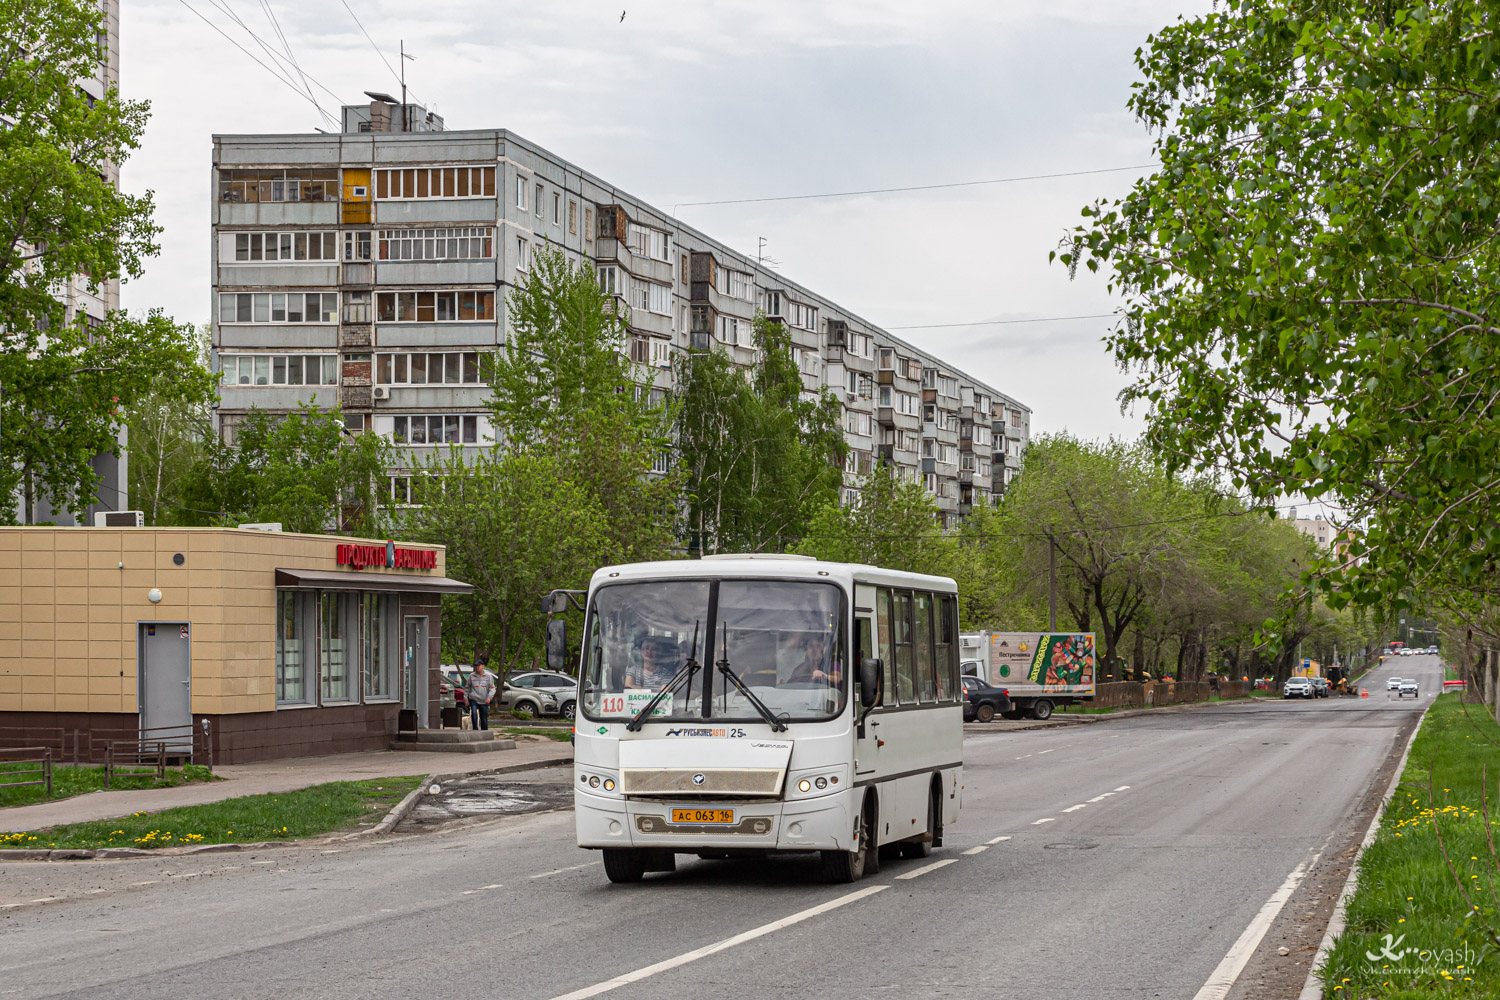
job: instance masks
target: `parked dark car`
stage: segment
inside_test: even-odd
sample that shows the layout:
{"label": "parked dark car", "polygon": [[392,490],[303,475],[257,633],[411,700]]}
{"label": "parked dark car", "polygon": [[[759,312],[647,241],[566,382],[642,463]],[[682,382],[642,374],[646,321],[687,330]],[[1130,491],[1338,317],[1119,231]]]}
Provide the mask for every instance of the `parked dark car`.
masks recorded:
{"label": "parked dark car", "polygon": [[1331,685],[1328,679],[1320,676],[1309,678],[1314,688],[1315,697],[1324,698],[1329,697],[1331,689]]}
{"label": "parked dark car", "polygon": [[962,678],[965,697],[963,716],[964,721],[990,722],[995,716],[1012,711],[1012,704],[1008,694],[1008,690],[990,685],[978,677],[967,676]]}

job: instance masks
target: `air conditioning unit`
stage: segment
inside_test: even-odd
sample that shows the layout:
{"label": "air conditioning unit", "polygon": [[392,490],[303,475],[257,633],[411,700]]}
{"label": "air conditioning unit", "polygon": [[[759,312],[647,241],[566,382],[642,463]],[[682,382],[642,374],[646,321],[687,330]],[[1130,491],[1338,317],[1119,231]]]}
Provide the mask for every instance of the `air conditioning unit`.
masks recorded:
{"label": "air conditioning unit", "polygon": [[375,386],[372,391],[373,398],[377,400],[387,400],[390,396],[390,389],[386,386]]}
{"label": "air conditioning unit", "polygon": [[846,401],[853,403],[858,401],[861,397],[859,393],[851,391],[845,391]]}
{"label": "air conditioning unit", "polygon": [[144,512],[135,510],[125,511],[96,511],[94,515],[94,527],[144,527]]}

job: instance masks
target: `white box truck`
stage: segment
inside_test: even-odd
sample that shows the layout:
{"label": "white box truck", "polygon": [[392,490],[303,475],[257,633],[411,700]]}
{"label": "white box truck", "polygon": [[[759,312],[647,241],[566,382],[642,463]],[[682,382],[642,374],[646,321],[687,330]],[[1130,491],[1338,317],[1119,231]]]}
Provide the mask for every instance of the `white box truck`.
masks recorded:
{"label": "white box truck", "polygon": [[1056,706],[1092,702],[1095,692],[1095,642],[1093,633],[990,632],[964,633],[960,639],[963,674],[979,677],[988,684],[1007,689],[1014,708],[1004,717],[1017,719],[1026,714],[1037,719],[1047,719]]}

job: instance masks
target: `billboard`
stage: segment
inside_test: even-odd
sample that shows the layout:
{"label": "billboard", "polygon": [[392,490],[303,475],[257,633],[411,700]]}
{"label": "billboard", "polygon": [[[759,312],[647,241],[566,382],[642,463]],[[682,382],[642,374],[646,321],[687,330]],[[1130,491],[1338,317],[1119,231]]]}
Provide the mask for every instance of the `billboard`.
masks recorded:
{"label": "billboard", "polygon": [[1093,696],[1095,683],[1095,646],[1093,633],[994,633],[989,634],[989,665],[990,683],[1009,689],[1012,694],[1034,695],[1044,693]]}

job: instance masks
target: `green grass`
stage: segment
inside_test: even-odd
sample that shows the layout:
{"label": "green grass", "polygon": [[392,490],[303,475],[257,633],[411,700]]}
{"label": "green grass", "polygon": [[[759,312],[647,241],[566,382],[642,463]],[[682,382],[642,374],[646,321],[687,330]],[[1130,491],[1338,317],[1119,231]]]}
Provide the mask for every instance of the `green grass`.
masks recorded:
{"label": "green grass", "polygon": [[20,833],[0,833],[0,847],[52,848],[156,847],[298,839],[365,825],[372,825],[422,780],[418,775],[324,784],[290,792],[233,798],[213,803],[169,809],[156,813],[135,813],[129,816]]}
{"label": "green grass", "polygon": [[1054,714],[1062,713],[1073,714],[1108,714],[1120,710],[1116,707],[1071,706],[1063,706],[1056,708]]}
{"label": "green grass", "polygon": [[507,736],[520,735],[537,735],[546,737],[555,741],[567,742],[572,736],[572,725],[566,727],[554,726],[536,726],[532,727],[522,726],[507,726],[495,727],[497,732]]}
{"label": "green grass", "polygon": [[[17,787],[4,785],[6,772],[37,769],[38,764],[0,761],[0,808],[63,799],[105,788],[105,771],[103,767],[53,766],[52,793],[49,797],[44,786],[33,785]],[[117,768],[110,789],[143,789],[172,787],[194,781],[222,781],[205,767],[190,764],[180,768],[167,768],[165,779],[157,780],[155,768]],[[34,780],[38,775],[19,775],[17,780]]]}
{"label": "green grass", "polygon": [[[1414,744],[1397,790],[1384,815],[1375,841],[1361,859],[1357,891],[1348,908],[1348,927],[1331,952],[1325,977],[1325,997],[1406,1000],[1431,997],[1492,998],[1500,995],[1500,864],[1487,842],[1481,787],[1486,768],[1490,794],[1487,807],[1492,820],[1499,817],[1496,783],[1500,780],[1500,729],[1481,706],[1461,704],[1456,693],[1436,698]],[[1427,951],[1392,962],[1379,956],[1386,934],[1405,937],[1391,951],[1412,947]]]}

